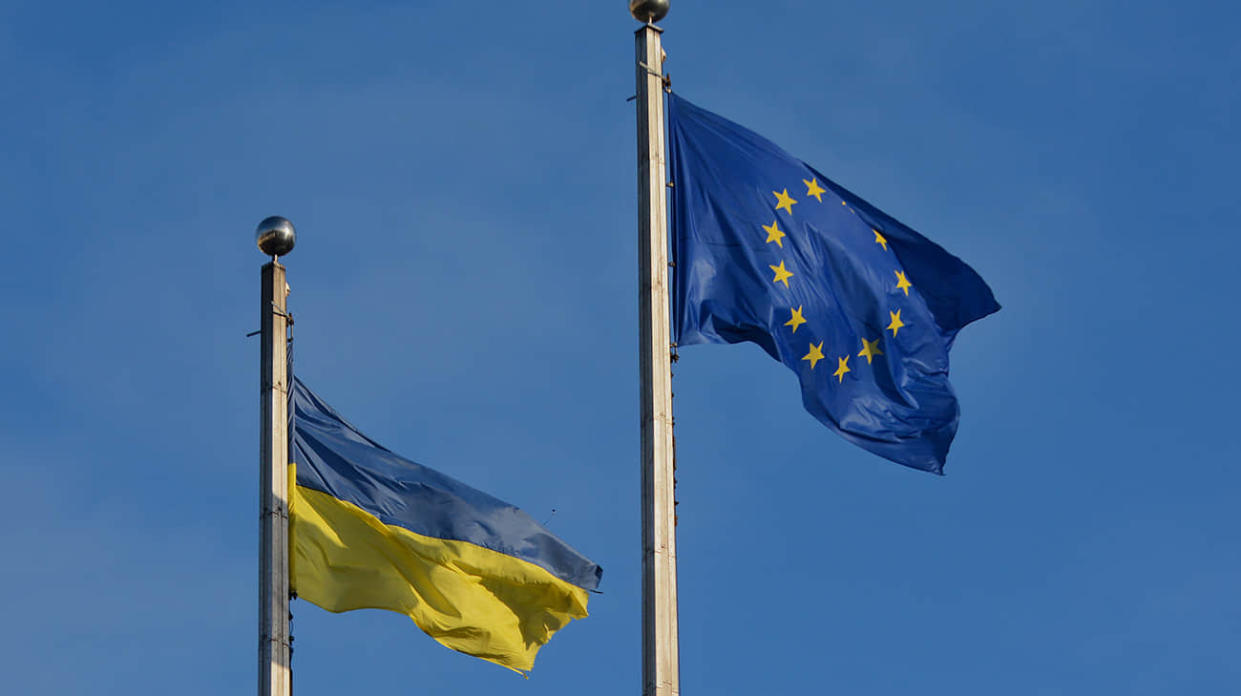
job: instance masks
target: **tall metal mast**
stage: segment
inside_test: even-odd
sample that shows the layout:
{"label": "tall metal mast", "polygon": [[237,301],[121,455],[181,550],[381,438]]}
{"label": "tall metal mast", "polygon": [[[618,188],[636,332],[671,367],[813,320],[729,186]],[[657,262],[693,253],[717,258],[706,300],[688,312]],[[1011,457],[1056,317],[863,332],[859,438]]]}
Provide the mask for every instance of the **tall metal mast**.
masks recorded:
{"label": "tall metal mast", "polygon": [[260,458],[259,650],[258,696],[291,696],[289,617],[288,470],[289,461],[287,337],[289,322],[286,303],[288,292],[285,269],[276,259],[292,251],[295,241],[295,230],[290,220],[270,216],[261,222],[256,232],[257,246],[272,259],[262,267],[261,307]]}
{"label": "tall metal mast", "polygon": [[662,31],[655,24],[668,12],[669,0],[630,0],[630,13],[645,25],[636,31],[639,246],[639,346],[641,417],[643,617],[643,696],[676,696],[679,692],[676,556],[671,387],[671,342],[669,325],[668,254],[665,159],[663,54],[660,38]]}

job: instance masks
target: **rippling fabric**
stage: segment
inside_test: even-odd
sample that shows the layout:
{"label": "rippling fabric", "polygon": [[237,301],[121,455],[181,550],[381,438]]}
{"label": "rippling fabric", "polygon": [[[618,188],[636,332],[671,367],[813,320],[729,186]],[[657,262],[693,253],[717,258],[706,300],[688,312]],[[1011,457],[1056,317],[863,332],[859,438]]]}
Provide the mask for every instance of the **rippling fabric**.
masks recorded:
{"label": "rippling fabric", "polygon": [[440,473],[393,454],[352,427],[297,379],[292,392],[294,463],[291,468],[290,515],[291,585],[300,597],[332,612],[374,607],[408,614],[418,626],[445,646],[524,672],[532,667],[537,650],[570,620],[586,616],[588,591],[597,588],[602,570],[518,509]]}
{"label": "rippling fabric", "polygon": [[387,524],[394,524],[426,536],[465,541],[542,566],[555,576],[589,590],[597,589],[602,569],[554,535],[521,510],[443,474],[390,452],[354,428],[296,378],[292,398],[294,417],[294,460],[298,466],[298,485],[323,492],[358,506]]}
{"label": "rippling fabric", "polygon": [[550,575],[543,567],[469,543],[423,536],[396,525],[386,525],[357,506],[303,486],[293,486],[290,498],[291,589],[301,598],[329,611],[340,612],[365,608],[385,609],[408,615],[422,630],[446,647],[525,673],[532,668],[538,651],[555,632],[574,619],[587,616],[588,591]]}
{"label": "rippling fabric", "polygon": [[959,408],[948,378],[949,350],[958,331],[967,324],[1000,309],[988,286],[970,266],[757,134],[672,94],[668,98],[672,209],[674,331],[678,345],[754,342],[797,374],[805,408],[828,427],[866,450],[910,467],[941,473],[959,421]]}

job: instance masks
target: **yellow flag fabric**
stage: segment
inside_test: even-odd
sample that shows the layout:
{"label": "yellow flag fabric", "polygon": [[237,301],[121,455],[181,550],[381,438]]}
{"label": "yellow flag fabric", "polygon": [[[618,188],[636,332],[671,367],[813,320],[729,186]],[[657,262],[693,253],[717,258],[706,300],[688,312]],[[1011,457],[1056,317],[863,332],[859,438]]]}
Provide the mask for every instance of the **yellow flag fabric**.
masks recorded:
{"label": "yellow flag fabric", "polygon": [[[532,668],[537,650],[570,620],[587,616],[588,591],[556,577],[535,564],[467,542],[423,536],[399,526],[386,524],[357,506],[312,489],[292,485],[290,505],[291,586],[299,597],[334,613],[367,607],[405,613],[424,631],[445,646],[524,673]],[[291,467],[290,481],[297,481],[295,467]]]}

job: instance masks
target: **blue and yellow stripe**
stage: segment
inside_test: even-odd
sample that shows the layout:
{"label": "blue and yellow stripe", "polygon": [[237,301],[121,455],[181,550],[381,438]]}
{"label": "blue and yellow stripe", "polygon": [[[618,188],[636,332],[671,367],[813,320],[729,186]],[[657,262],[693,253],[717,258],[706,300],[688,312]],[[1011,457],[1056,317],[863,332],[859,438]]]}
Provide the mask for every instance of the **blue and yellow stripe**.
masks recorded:
{"label": "blue and yellow stripe", "polygon": [[447,647],[521,671],[531,670],[537,650],[571,619],[586,617],[588,592],[597,588],[602,569],[563,542],[519,509],[431,469],[395,455],[358,431],[296,379],[292,396],[294,419],[294,464],[291,470],[290,532],[292,589],[302,598],[334,613],[368,607],[405,613],[428,634]]}

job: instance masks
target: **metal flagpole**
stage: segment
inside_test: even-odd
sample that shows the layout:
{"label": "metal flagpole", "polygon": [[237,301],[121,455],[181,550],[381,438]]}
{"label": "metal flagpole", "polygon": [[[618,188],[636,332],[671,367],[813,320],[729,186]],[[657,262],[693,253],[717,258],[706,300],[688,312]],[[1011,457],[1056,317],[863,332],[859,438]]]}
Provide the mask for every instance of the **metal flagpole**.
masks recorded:
{"label": "metal flagpole", "polygon": [[645,25],[636,31],[637,123],[638,150],[640,363],[643,580],[643,696],[676,696],[679,692],[676,559],[671,387],[671,342],[669,324],[665,154],[663,103],[664,78],[662,68],[664,58],[660,38],[661,30],[653,24],[666,16],[670,0],[629,0],[630,13]]}
{"label": "metal flagpole", "polygon": [[288,291],[285,270],[277,258],[291,251],[296,240],[292,222],[282,217],[268,217],[260,223],[256,232],[257,245],[273,259],[262,267],[261,316],[260,499],[259,618],[259,696],[291,696],[289,620],[288,524],[288,466],[289,462],[287,336],[289,322],[286,306]]}

